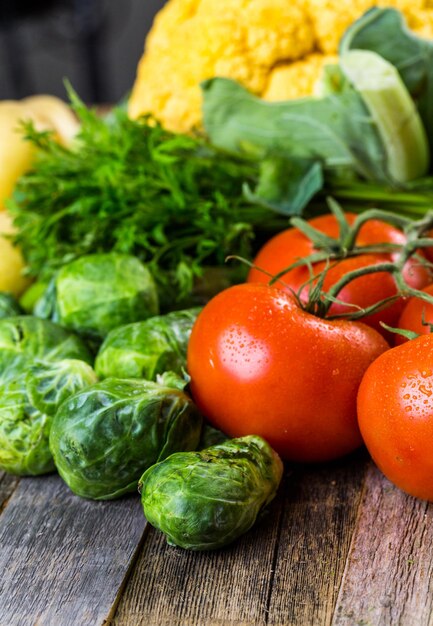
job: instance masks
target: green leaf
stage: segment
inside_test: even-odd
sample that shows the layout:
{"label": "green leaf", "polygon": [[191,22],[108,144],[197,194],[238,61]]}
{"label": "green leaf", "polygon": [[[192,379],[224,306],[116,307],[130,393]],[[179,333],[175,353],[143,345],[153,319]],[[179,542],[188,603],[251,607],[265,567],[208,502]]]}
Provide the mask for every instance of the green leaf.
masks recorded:
{"label": "green leaf", "polygon": [[409,30],[401,13],[395,9],[389,8],[384,9],[373,7],[348,28],[340,43],[340,55],[352,49],[358,49],[369,50],[377,53],[396,67],[409,92],[415,101],[430,142],[430,146],[433,151],[433,42],[429,40],[420,38]]}
{"label": "green leaf", "polygon": [[298,160],[274,157],[263,159],[260,165],[260,176],[258,184],[253,192],[246,183],[244,190],[245,197],[252,202],[263,205],[284,215],[300,215],[309,202],[317,192],[323,188],[323,173],[320,161],[298,159]]}
{"label": "green leaf", "polygon": [[358,174],[373,180],[387,180],[386,161],[384,149],[374,123],[358,93],[343,78],[337,92],[322,98],[305,98],[298,100],[269,103],[256,97],[234,81],[222,78],[214,78],[202,83],[204,102],[203,111],[205,128],[213,143],[218,147],[228,151],[257,158],[261,150],[261,157],[274,156],[320,161],[325,169],[351,168]]}

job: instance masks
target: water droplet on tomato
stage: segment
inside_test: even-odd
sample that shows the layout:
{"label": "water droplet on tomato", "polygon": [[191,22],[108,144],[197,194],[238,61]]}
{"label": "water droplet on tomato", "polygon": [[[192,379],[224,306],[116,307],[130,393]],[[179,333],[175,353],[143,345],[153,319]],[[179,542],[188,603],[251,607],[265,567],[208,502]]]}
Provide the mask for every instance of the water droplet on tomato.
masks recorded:
{"label": "water droplet on tomato", "polygon": [[427,388],[425,385],[420,385],[419,388],[420,392],[429,397],[432,395],[432,390]]}

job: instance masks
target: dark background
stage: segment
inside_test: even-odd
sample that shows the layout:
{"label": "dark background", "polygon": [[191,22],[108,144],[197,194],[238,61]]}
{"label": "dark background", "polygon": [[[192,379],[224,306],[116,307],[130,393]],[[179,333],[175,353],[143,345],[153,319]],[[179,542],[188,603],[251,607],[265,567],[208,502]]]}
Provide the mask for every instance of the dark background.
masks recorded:
{"label": "dark background", "polygon": [[114,103],[122,99],[130,90],[134,81],[137,64],[142,54],[145,37],[158,10],[165,4],[165,0],[0,0],[0,99],[17,99],[37,93],[48,93],[66,99],[63,78],[68,78],[82,99],[94,103]]}

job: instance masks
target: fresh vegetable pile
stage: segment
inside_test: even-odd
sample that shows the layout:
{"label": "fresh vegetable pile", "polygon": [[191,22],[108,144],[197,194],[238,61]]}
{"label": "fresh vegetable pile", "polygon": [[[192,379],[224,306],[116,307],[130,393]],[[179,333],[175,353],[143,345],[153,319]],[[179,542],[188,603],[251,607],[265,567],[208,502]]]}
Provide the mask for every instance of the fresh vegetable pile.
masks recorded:
{"label": "fresh vegetable pile", "polygon": [[[373,8],[348,28],[340,43],[340,57],[321,74],[320,93],[315,97],[269,104],[230,79],[211,77],[203,85],[205,135],[170,132],[149,114],[133,121],[121,107],[104,119],[87,109],[71,89],[70,94],[81,128],[68,146],[52,133],[38,130],[30,120],[23,124],[32,152],[32,168],[18,180],[8,205],[16,235],[4,241],[6,255],[23,254],[27,272],[15,290],[6,284],[0,296],[0,469],[20,475],[38,475],[56,470],[75,495],[95,499],[113,499],[139,489],[146,519],[166,534],[169,543],[197,551],[222,547],[250,529],[276,494],[286,462],[322,462],[340,457],[365,444],[380,468],[397,486],[418,497],[433,500],[432,442],[433,438],[433,196],[431,149],[433,143],[432,42],[408,32],[397,10]],[[323,194],[351,198],[350,211]]]}

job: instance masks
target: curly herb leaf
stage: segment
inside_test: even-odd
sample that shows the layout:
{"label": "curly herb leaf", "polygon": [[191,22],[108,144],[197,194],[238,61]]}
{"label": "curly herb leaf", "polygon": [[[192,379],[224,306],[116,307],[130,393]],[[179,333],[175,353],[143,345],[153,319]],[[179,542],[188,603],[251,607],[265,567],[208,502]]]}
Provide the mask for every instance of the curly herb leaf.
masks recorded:
{"label": "curly herb leaf", "polygon": [[25,125],[26,138],[37,147],[37,156],[32,170],[21,178],[9,206],[19,231],[15,241],[22,248],[31,274],[45,279],[66,263],[85,254],[112,251],[136,255],[150,266],[164,300],[183,299],[191,292],[195,280],[203,274],[204,266],[223,264],[227,254],[235,253],[248,256],[254,227],[271,228],[277,217],[267,208],[253,205],[244,198],[241,188],[245,183],[254,187],[259,175],[257,164],[233,157],[209,146],[203,138],[170,133],[149,116],[136,120],[130,120],[124,110],[116,108],[105,121],[84,105],[71,90],[72,103],[81,123],[81,130],[72,147],[60,146],[49,133],[36,131],[31,123]]}

